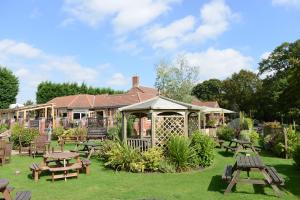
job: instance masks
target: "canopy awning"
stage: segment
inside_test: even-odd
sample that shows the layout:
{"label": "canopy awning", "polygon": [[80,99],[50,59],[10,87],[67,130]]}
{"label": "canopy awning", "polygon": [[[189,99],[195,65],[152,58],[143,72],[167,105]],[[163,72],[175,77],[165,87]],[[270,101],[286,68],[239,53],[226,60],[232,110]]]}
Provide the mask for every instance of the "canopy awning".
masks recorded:
{"label": "canopy awning", "polygon": [[161,96],[157,96],[155,97],[150,99],[142,102],[123,107],[119,108],[119,111],[132,111],[151,110],[185,110],[202,111],[202,109],[200,106],[196,106],[191,104],[185,103],[171,99]]}
{"label": "canopy awning", "polygon": [[202,106],[202,110],[203,112],[208,114],[209,113],[221,113],[228,114],[237,113],[235,112],[227,109],[221,108],[214,108]]}

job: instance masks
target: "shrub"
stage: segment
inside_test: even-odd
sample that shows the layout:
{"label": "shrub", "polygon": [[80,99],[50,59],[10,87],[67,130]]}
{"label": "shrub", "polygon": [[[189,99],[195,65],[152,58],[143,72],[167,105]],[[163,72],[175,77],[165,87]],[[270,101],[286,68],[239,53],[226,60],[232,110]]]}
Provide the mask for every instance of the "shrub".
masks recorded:
{"label": "shrub", "polygon": [[7,129],[8,131],[8,125],[6,124],[0,124],[0,134],[6,131]]}
{"label": "shrub", "polygon": [[211,119],[207,122],[207,126],[210,127],[216,127],[217,121],[216,119]]}
{"label": "shrub", "polygon": [[255,145],[258,144],[260,138],[259,134],[255,131],[254,130],[250,130],[250,136],[249,134],[250,140],[250,142]]}
{"label": "shrub", "polygon": [[300,143],[298,143],[298,146],[297,144],[293,153],[293,160],[294,160],[297,167],[300,168]]}
{"label": "shrub", "polygon": [[219,139],[227,140],[228,141],[232,139],[234,139],[235,135],[235,133],[234,129],[226,126],[221,126],[221,127],[217,129],[217,135]]}
{"label": "shrub", "polygon": [[112,149],[116,148],[117,142],[115,141],[109,140],[105,140],[101,142],[100,145],[98,152],[100,159],[105,160],[103,161],[107,161],[109,157],[108,151],[109,153]]}
{"label": "shrub", "polygon": [[165,173],[174,173],[176,172],[176,168],[174,164],[173,163],[166,160],[162,160],[159,164],[159,171]]}
{"label": "shrub", "polygon": [[192,136],[191,145],[195,151],[197,155],[199,163],[200,166],[204,167],[209,166],[213,163],[214,155],[214,151],[215,143],[209,136],[202,134],[199,132],[194,132]]}
{"label": "shrub", "polygon": [[250,142],[250,132],[247,130],[242,130],[241,132],[240,130],[239,139],[242,140]]}
{"label": "shrub", "polygon": [[122,132],[120,127],[116,126],[112,126],[114,127],[109,127],[108,130],[108,138],[112,140],[120,140],[122,138],[121,133]]}
{"label": "shrub", "polygon": [[21,126],[18,124],[14,124],[12,128],[11,140],[12,140],[14,147],[19,147],[21,142],[22,147],[23,146],[29,146],[30,144],[34,139],[38,134],[39,136],[39,132],[37,129],[31,128],[25,128]]}
{"label": "shrub", "polygon": [[145,167],[140,153],[136,150],[124,143],[116,143],[116,145],[112,146],[111,151],[110,149],[107,153],[108,158],[106,164],[105,162],[105,166],[109,166],[116,170],[123,170],[135,172],[143,172]]}
{"label": "shrub", "polygon": [[54,139],[58,139],[58,137],[62,136],[64,132],[64,128],[61,126],[57,127],[56,126],[53,130],[52,138]]}
{"label": "shrub", "polygon": [[161,148],[157,147],[153,147],[142,153],[142,156],[145,163],[145,169],[149,170],[150,171],[157,171],[159,169],[160,163],[163,159],[163,150]]}
{"label": "shrub", "polygon": [[196,154],[194,150],[195,149],[190,148],[190,142],[187,138],[180,136],[173,136],[175,137],[171,137],[171,138],[167,144],[167,154],[171,162],[175,164],[177,172],[178,171],[184,171],[188,169],[196,163],[192,163],[195,159]]}
{"label": "shrub", "polygon": [[76,129],[75,127],[74,134],[76,136],[78,136],[82,138],[87,136],[87,128],[81,127],[77,127]]}

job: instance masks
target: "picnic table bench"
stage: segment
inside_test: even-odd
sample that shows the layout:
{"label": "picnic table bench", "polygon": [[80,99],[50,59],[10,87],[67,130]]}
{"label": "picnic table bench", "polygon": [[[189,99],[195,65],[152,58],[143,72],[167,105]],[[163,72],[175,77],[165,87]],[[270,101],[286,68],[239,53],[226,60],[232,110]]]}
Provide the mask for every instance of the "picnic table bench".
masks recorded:
{"label": "picnic table bench", "polygon": [[[93,154],[98,148],[100,146],[102,146],[98,143],[94,143],[96,142],[87,141],[89,142],[81,142],[77,143],[74,150],[71,150],[71,152],[84,153],[86,155],[87,159],[91,159],[90,158]],[[80,145],[84,147],[82,149],[78,149]]]}
{"label": "picnic table bench", "polygon": [[[284,181],[282,177],[278,174],[274,167],[269,167],[264,165],[259,156],[238,156],[236,162],[233,166],[229,165],[225,166],[224,172],[222,176],[222,179],[227,182],[229,182],[229,184],[224,193],[226,194],[230,193],[234,185],[238,183],[255,184],[266,185],[270,185],[275,192],[277,196],[281,196],[280,190],[279,190],[278,186],[280,186],[284,185]],[[264,177],[264,179],[259,179],[249,178],[249,172],[254,171],[262,173]],[[247,172],[248,178],[241,178],[240,176],[241,172]]]}
{"label": "picnic table bench", "polygon": [[226,149],[226,153],[229,150],[233,152],[234,152],[234,156],[236,156],[241,152],[252,152],[257,155],[258,155],[258,151],[257,153],[258,148],[254,147],[250,141],[247,141],[234,139],[232,140],[230,140],[229,145],[223,147]]}
{"label": "picnic table bench", "polygon": [[[12,200],[12,198],[10,194],[13,190],[15,188],[8,186],[9,182],[7,179],[0,179],[0,192],[3,193],[3,196],[5,200]],[[16,193],[16,200],[30,200],[31,198],[31,192],[29,191],[20,191]]]}

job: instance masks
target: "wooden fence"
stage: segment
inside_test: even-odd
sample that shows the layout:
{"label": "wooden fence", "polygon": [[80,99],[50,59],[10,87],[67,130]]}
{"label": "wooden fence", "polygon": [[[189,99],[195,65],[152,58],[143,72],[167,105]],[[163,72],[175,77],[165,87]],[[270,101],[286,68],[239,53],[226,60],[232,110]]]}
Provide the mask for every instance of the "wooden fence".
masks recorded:
{"label": "wooden fence", "polygon": [[151,147],[151,143],[150,139],[146,138],[148,139],[138,139],[128,138],[127,140],[127,144],[133,148],[138,150],[140,151],[144,151],[149,150],[147,149]]}

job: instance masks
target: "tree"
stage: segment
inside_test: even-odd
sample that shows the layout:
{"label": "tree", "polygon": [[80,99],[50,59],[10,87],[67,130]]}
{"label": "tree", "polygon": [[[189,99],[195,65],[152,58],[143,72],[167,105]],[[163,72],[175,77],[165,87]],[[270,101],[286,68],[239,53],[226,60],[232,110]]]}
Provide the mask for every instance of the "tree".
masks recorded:
{"label": "tree", "polygon": [[192,91],[192,95],[196,96],[199,99],[205,101],[218,101],[220,102],[222,98],[222,81],[221,81],[217,79],[208,79],[210,80],[202,81],[204,82],[198,84],[194,87]]}
{"label": "tree", "polygon": [[19,87],[19,82],[17,77],[8,69],[4,67],[0,66],[0,109],[4,109],[9,107],[10,104],[15,103],[16,103],[16,97],[18,93]]}
{"label": "tree", "polygon": [[198,72],[197,68],[189,65],[184,57],[178,57],[175,63],[168,63],[161,61],[156,67],[156,78],[155,87],[160,91],[162,95],[175,100],[186,102],[191,102],[192,100],[191,92],[195,82],[196,82],[198,76]]}
{"label": "tree", "polygon": [[37,89],[36,96],[36,102],[39,103],[45,103],[51,100],[56,97],[72,95],[81,94],[89,94],[93,95],[100,94],[117,94],[124,93],[122,92],[124,91],[114,90],[110,88],[97,88],[89,87],[84,83],[83,82],[80,86],[76,83],[54,83],[47,81],[46,81],[39,84]]}
{"label": "tree", "polygon": [[228,105],[225,107],[238,111],[243,111],[250,114],[250,116],[254,110],[255,112],[256,104],[256,95],[261,86],[261,81],[258,76],[254,73],[250,71],[245,70],[241,70],[239,73],[235,73],[229,78],[223,81],[224,99],[225,104]]}
{"label": "tree", "polygon": [[33,105],[35,103],[33,101],[29,100],[28,100],[24,103],[24,107],[25,106]]}
{"label": "tree", "polygon": [[300,84],[299,78],[300,72],[300,40],[296,41],[292,43],[286,42],[275,48],[269,56],[268,58],[262,60],[259,64],[259,71],[260,75],[266,75],[263,81],[263,85],[261,93],[261,112],[263,113],[263,117],[274,120],[275,119],[280,120],[281,117],[292,117],[294,119],[297,115],[299,120],[299,112],[295,112],[300,109],[300,96],[299,92]]}

